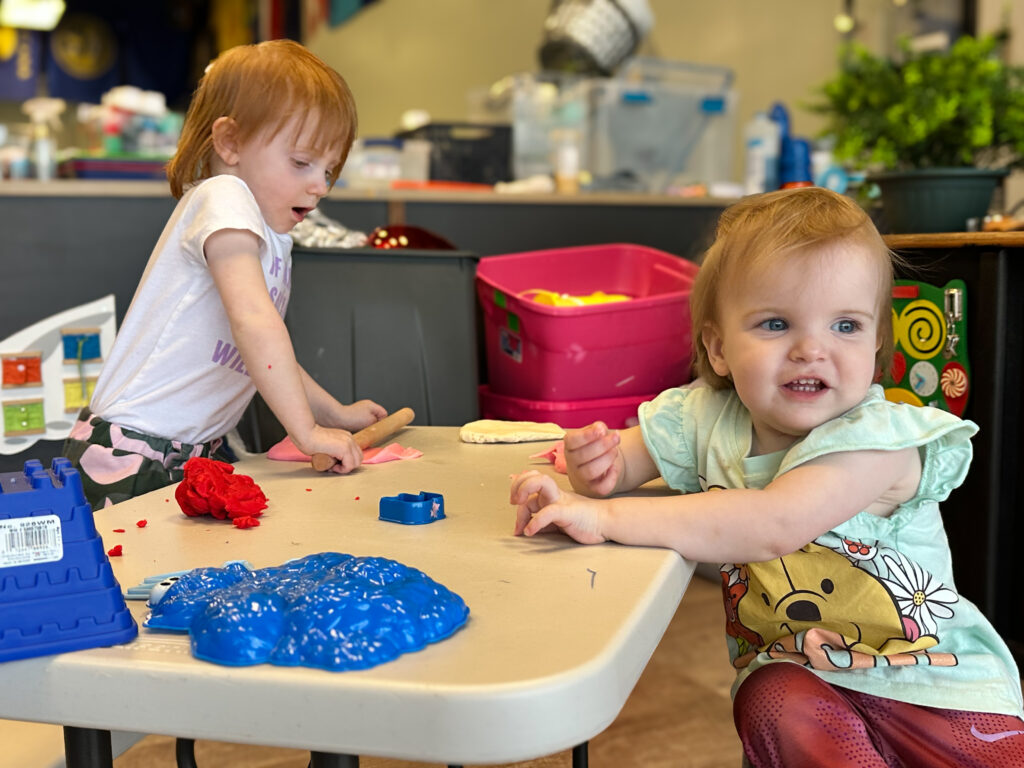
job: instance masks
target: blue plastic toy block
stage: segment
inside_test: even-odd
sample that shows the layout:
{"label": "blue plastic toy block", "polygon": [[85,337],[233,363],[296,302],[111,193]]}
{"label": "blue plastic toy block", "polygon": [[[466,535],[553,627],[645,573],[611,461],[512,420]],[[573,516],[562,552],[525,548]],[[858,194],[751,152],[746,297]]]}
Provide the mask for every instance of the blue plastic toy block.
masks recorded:
{"label": "blue plastic toy block", "polygon": [[23,473],[0,473],[0,662],[127,642],[137,636],[138,627],[128,610],[95,527],[91,507],[86,502],[79,473],[66,458],[54,458],[48,472],[38,460],[26,460]]}
{"label": "blue plastic toy block", "polygon": [[411,525],[427,524],[445,518],[443,494],[438,493],[422,492],[418,494],[401,493],[392,497],[381,497],[379,504],[379,520]]}

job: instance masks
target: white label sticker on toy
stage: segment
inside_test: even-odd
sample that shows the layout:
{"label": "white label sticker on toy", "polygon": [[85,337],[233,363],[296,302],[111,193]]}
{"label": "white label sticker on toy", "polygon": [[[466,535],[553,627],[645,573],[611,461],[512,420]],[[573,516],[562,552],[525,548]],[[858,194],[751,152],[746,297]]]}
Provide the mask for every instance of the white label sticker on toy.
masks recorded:
{"label": "white label sticker on toy", "polygon": [[522,363],[522,343],[521,338],[505,328],[499,328],[499,343],[501,351],[507,356],[511,358],[518,363]]}
{"label": "white label sticker on toy", "polygon": [[63,558],[62,532],[60,518],[54,514],[34,517],[0,520],[0,568],[19,566],[58,561]]}

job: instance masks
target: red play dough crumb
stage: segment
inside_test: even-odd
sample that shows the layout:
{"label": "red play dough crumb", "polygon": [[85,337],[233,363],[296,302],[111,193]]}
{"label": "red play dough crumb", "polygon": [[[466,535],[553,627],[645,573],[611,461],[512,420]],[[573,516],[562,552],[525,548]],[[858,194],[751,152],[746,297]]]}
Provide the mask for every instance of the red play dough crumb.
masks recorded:
{"label": "red play dough crumb", "polygon": [[236,528],[244,529],[259,526],[260,522],[258,518],[250,516],[240,516],[231,519]]}
{"label": "red play dough crumb", "polygon": [[353,499],[356,500],[360,500],[360,498],[361,497],[357,496]]}
{"label": "red play dough crumb", "polygon": [[218,519],[230,519],[235,522],[240,518],[252,518],[245,522],[235,524],[239,527],[254,527],[259,524],[255,520],[267,506],[267,499],[258,485],[247,475],[236,475],[232,465],[201,457],[193,457],[184,464],[184,478],[175,491],[175,497],[183,513],[191,517],[210,515]]}
{"label": "red play dough crumb", "polygon": [[113,532],[120,533],[124,533],[125,531],[125,529],[121,528],[117,529],[113,529]]}
{"label": "red play dough crumb", "polygon": [[122,545],[119,544],[108,550],[107,555],[113,557],[122,556]]}
{"label": "red play dough crumb", "polygon": [[140,528],[143,528],[147,526],[148,522],[146,519],[142,519],[136,522],[136,526]]}

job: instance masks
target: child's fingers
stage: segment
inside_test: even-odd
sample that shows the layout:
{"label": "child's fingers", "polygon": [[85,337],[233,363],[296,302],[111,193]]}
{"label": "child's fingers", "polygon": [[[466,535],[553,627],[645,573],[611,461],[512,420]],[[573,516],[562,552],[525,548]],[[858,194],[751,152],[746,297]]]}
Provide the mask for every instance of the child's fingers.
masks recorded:
{"label": "child's fingers", "polygon": [[515,526],[514,527],[514,535],[518,536],[521,535],[532,517],[533,513],[528,504],[521,504],[517,506]]}
{"label": "child's fingers", "polygon": [[568,526],[571,522],[571,516],[567,514],[567,510],[558,503],[547,505],[532,515],[522,530],[525,536],[532,536],[538,533],[561,530]]}
{"label": "child's fingers", "polygon": [[[576,467],[580,467],[596,460],[600,461],[607,458],[613,459],[616,454],[620,441],[620,435],[616,430],[604,434],[597,439],[586,443],[577,448],[571,449],[566,444],[565,455],[568,463]],[[601,469],[593,474],[599,474],[605,470]]]}
{"label": "child's fingers", "polygon": [[[528,536],[532,536],[539,532],[542,528],[546,526],[548,522],[540,523],[538,521],[540,516],[544,511],[550,507],[545,508],[527,517],[522,526],[518,525],[519,521],[517,521],[517,527],[519,527],[522,534]],[[550,517],[550,512],[544,518]]]}
{"label": "child's fingers", "polygon": [[522,503],[517,504],[516,511],[516,519],[514,529],[514,535],[521,535],[531,520],[533,516],[545,507],[546,503],[537,492],[526,496]]}
{"label": "child's fingers", "polygon": [[566,430],[564,441],[566,450],[577,450],[595,441],[608,434],[609,430],[604,422],[598,421],[582,428]]}
{"label": "child's fingers", "polygon": [[560,492],[555,481],[551,478],[535,470],[529,470],[513,478],[510,493],[510,503],[516,505],[516,519],[514,529],[514,536],[524,533],[532,518],[548,505],[558,500],[560,496]]}
{"label": "child's fingers", "polygon": [[338,457],[338,462],[332,467],[332,471],[341,474],[347,474],[360,466],[361,462],[361,458],[350,454],[345,455],[347,456]]}
{"label": "child's fingers", "polygon": [[614,491],[618,481],[618,473],[614,471],[614,466],[608,468],[603,475],[590,481],[590,486],[593,492],[603,496],[610,494]]}
{"label": "child's fingers", "polygon": [[593,492],[603,495],[613,492],[618,482],[620,471],[618,443],[618,434],[616,433],[615,446],[586,462],[569,464],[571,475],[575,480],[584,482]]}
{"label": "child's fingers", "polygon": [[338,474],[345,474],[349,473],[360,466],[362,462],[362,451],[356,444],[354,440],[350,437],[339,444],[333,445],[330,453],[336,458],[338,463],[331,469]]}
{"label": "child's fingers", "polygon": [[523,476],[529,473],[527,472],[523,472],[516,475],[511,475],[510,478],[509,501],[510,504],[516,504],[520,503],[518,489],[522,482]]}
{"label": "child's fingers", "polygon": [[510,503],[516,504],[521,502],[520,495],[520,489],[525,481],[529,478],[541,474],[535,470],[527,470],[516,475],[512,475],[510,489]]}
{"label": "child's fingers", "polygon": [[576,476],[589,482],[596,481],[607,474],[614,466],[617,453],[614,449],[604,452],[585,461],[579,462],[574,462],[573,469]]}
{"label": "child's fingers", "polygon": [[560,502],[548,505],[534,514],[522,532],[527,536],[550,532],[562,532],[581,544],[597,544],[607,540],[600,531],[596,516],[590,511],[570,502],[564,503]]}
{"label": "child's fingers", "polygon": [[510,490],[510,504],[524,504],[531,494],[550,497],[553,490],[557,497],[557,489],[552,479],[535,470],[529,470],[518,475],[513,478]]}

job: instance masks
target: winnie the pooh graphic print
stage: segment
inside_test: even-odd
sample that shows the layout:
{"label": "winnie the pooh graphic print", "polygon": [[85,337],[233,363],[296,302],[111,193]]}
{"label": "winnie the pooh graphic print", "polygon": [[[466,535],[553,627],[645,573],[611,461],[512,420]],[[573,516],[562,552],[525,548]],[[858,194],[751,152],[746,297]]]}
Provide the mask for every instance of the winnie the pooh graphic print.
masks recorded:
{"label": "winnie the pooh graphic print", "polygon": [[941,621],[952,617],[957,595],[896,550],[828,534],[798,550],[776,560],[723,567],[722,574],[728,633],[738,640],[740,651],[733,664],[743,669],[761,651],[771,658],[791,660],[820,670],[835,670],[920,664],[956,666],[955,654],[927,651],[939,643]]}

